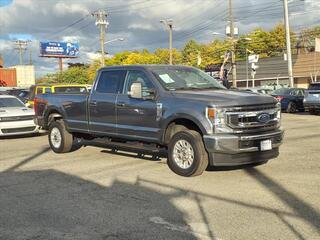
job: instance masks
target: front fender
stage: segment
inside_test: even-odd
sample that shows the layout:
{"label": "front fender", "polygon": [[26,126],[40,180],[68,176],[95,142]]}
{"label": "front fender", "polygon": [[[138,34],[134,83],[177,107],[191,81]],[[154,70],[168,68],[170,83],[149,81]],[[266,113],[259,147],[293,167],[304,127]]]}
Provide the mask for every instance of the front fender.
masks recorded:
{"label": "front fender", "polygon": [[165,113],[163,117],[164,120],[161,123],[161,129],[167,129],[168,125],[172,122],[178,119],[186,119],[191,121],[198,126],[198,127],[201,131],[203,135],[211,134],[212,132],[212,128],[210,124],[208,119],[205,116],[205,112],[202,113],[191,109],[179,109],[180,111],[176,113],[168,112]]}

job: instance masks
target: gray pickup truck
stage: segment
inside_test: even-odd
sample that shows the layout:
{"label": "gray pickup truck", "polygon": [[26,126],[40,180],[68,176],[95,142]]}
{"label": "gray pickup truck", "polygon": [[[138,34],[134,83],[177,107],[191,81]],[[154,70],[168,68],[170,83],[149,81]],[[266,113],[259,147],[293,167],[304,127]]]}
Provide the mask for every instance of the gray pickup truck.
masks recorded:
{"label": "gray pickup truck", "polygon": [[281,122],[280,106],[273,97],[254,93],[249,93],[226,89],[214,79],[198,69],[184,66],[152,65],[140,65],[136,66],[119,66],[102,68],[98,72],[91,92],[87,94],[47,94],[39,95],[35,100],[36,123],[45,129],[49,129],[48,139],[52,150],[57,153],[71,152],[79,139],[92,140],[102,139],[106,142],[121,146],[125,144],[139,148],[147,146],[165,150],[168,159],[167,163],[171,170],[182,176],[194,176],[199,175],[209,166],[230,166],[254,163],[262,163],[278,156],[283,137],[283,131],[280,126]]}

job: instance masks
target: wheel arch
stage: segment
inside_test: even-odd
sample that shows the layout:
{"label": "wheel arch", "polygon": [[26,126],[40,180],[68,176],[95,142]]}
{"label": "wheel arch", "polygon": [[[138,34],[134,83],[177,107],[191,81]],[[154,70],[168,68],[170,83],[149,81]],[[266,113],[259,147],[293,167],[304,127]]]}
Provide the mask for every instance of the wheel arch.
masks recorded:
{"label": "wheel arch", "polygon": [[164,144],[168,144],[172,136],[175,134],[176,130],[175,130],[177,125],[186,127],[187,129],[194,130],[198,132],[203,136],[206,132],[206,131],[204,128],[197,119],[194,118],[186,115],[182,116],[181,116],[173,118],[167,121],[162,139],[162,141]]}
{"label": "wheel arch", "polygon": [[45,127],[48,128],[51,122],[58,119],[63,119],[64,117],[62,113],[56,108],[51,108],[47,110],[45,114],[44,123],[45,123]]}

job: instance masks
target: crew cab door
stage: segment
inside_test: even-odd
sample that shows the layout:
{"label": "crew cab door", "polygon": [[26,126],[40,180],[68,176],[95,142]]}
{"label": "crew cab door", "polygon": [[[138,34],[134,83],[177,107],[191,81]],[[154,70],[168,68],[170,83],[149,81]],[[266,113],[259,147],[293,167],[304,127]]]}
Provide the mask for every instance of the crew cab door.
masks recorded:
{"label": "crew cab door", "polygon": [[101,71],[98,77],[97,82],[88,100],[89,116],[89,131],[101,135],[107,136],[116,134],[116,108],[115,104],[118,93],[122,90],[126,74],[126,70],[104,70],[106,71]]}
{"label": "crew cab door", "polygon": [[[154,85],[151,80],[147,77],[146,73],[141,70],[131,70],[128,71],[123,92],[118,95],[117,100],[116,106],[117,110],[117,129],[118,135],[127,138],[131,138],[135,140],[157,140],[160,134],[159,129],[157,118],[157,104],[155,99],[148,98],[148,94],[150,94],[150,90],[154,90]],[[133,82],[141,82],[142,84],[143,94],[144,98],[140,99],[131,98],[128,93]]]}

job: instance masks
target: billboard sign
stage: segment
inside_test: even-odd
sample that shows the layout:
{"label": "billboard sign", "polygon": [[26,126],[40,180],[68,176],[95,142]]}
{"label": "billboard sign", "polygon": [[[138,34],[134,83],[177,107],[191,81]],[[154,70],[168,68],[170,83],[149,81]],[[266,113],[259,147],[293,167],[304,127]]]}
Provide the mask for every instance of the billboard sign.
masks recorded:
{"label": "billboard sign", "polygon": [[74,58],[78,57],[79,53],[79,45],[78,43],[64,42],[40,42],[40,55],[43,57],[59,57],[70,58]]}

